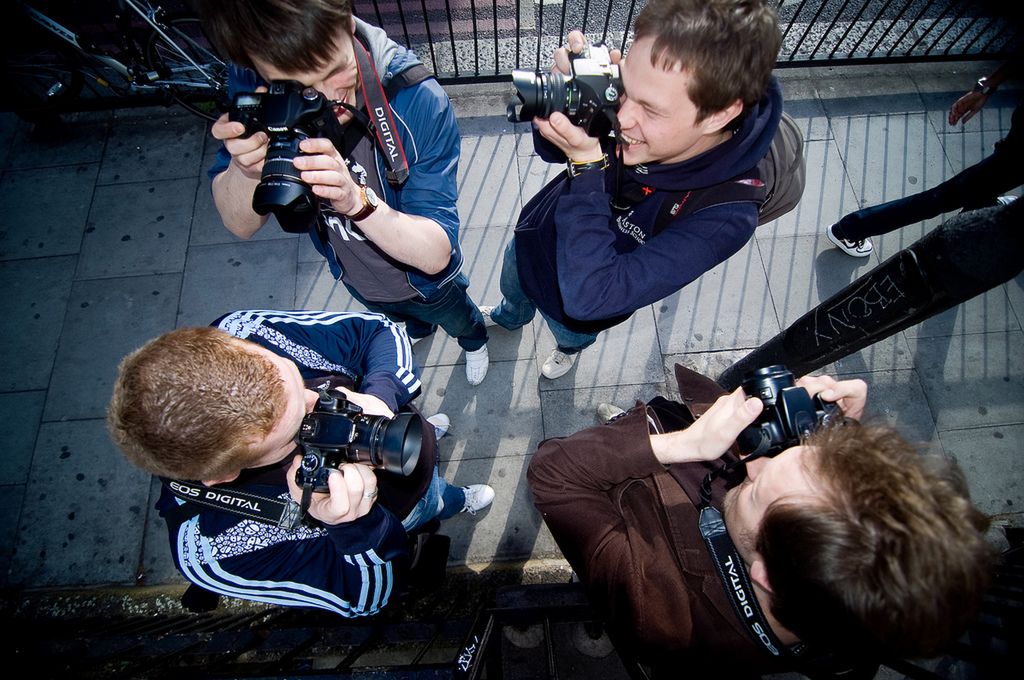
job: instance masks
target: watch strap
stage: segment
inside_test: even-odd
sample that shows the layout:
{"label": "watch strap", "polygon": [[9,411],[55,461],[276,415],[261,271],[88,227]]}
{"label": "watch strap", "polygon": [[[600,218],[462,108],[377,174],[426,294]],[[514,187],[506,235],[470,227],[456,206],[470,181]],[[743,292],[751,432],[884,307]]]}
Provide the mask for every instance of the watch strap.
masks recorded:
{"label": "watch strap", "polygon": [[348,216],[349,220],[355,222],[361,221],[367,218],[375,211],[377,206],[375,204],[371,203],[367,196],[367,190],[365,185],[360,185],[360,194],[362,201],[362,207],[357,213]]}

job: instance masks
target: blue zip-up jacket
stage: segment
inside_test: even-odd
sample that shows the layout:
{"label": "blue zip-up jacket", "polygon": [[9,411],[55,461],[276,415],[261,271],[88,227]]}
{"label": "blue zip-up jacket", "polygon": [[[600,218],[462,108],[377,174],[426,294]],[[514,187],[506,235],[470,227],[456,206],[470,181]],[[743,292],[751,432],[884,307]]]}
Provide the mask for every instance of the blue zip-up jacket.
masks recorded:
{"label": "blue zip-up jacket", "polygon": [[[516,230],[518,272],[522,287],[534,303],[548,315],[573,329],[573,320],[590,321],[619,318],[602,326],[609,327],[634,311],[674,293],[737,252],[750,239],[758,222],[758,203],[751,200],[714,205],[670,221],[664,229],[655,234],[656,219],[668,193],[710,187],[749,173],[769,150],[782,114],[782,95],[777,81],[772,77],[766,96],[747,113],[738,131],[727,141],[693,158],[677,163],[621,167],[610,149],[611,166],[605,171],[587,171],[572,180],[564,173],[551,182],[523,208]],[[620,170],[624,188],[650,187],[655,191],[625,210],[612,210]],[[535,132],[535,146],[544,161],[565,163],[565,155]]]}
{"label": "blue zip-up jacket", "polygon": [[[173,558],[178,569],[190,581],[207,590],[227,596],[287,606],[319,607],[346,617],[373,615],[386,605],[404,580],[408,557],[407,537],[399,519],[377,502],[366,516],[338,525],[301,526],[290,531],[227,512],[206,508],[189,518],[178,511],[180,503],[165,487],[156,507],[167,521]],[[341,374],[351,379],[359,391],[379,397],[395,411],[417,395],[420,385],[410,343],[402,329],[382,315],[370,313],[301,312],[249,310],[230,313],[213,324],[228,333],[253,342],[295,362],[305,380]],[[291,462],[289,458],[276,466],[243,472],[231,488],[257,495],[285,499],[290,496],[284,476]]]}
{"label": "blue zip-up jacket", "polygon": [[[443,228],[449,239],[451,250],[448,266],[433,276],[409,267],[406,273],[410,285],[425,299],[430,299],[437,289],[452,280],[461,270],[463,257],[458,237],[459,223],[457,208],[457,173],[461,144],[458,128],[450,100],[439,84],[432,78],[398,91],[389,102],[409,165],[409,176],[405,183],[397,190],[384,180],[382,200],[398,211],[431,219]],[[392,78],[421,63],[415,54],[388,38],[384,31],[356,18],[357,34],[364,39],[384,88]],[[228,93],[230,99],[238,92],[254,91],[255,87],[268,84],[251,70],[233,66],[229,70]],[[342,278],[342,268],[325,237],[321,237],[315,224],[308,231],[314,247],[326,259],[335,278]],[[231,156],[222,145],[208,174],[211,180],[229,167]],[[379,148],[373,145],[379,176],[386,177],[386,165]]]}

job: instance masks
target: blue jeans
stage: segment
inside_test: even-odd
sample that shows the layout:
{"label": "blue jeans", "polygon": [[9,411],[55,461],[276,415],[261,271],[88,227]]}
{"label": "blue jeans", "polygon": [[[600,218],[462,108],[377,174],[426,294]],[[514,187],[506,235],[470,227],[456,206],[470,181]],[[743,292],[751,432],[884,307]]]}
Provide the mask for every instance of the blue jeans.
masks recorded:
{"label": "blue jeans", "polygon": [[[519,280],[515,249],[515,241],[513,237],[505,249],[500,279],[500,288],[503,298],[499,304],[491,313],[491,317],[497,325],[509,330],[518,329],[531,321],[538,310],[523,290]],[[594,343],[597,338],[597,333],[579,333],[569,329],[541,312],[556,341],[558,349],[567,355],[577,353]]]}
{"label": "blue jeans", "polygon": [[488,337],[482,315],[467,294],[468,280],[461,272],[454,279],[437,290],[429,300],[416,299],[389,303],[371,302],[364,299],[351,286],[345,285],[352,296],[372,311],[384,314],[393,320],[406,323],[406,331],[410,338],[420,338],[430,336],[439,325],[466,351],[476,351],[487,343]]}
{"label": "blue jeans", "polygon": [[402,522],[406,532],[410,532],[436,517],[442,520],[449,518],[460,512],[465,504],[465,494],[461,487],[450,485],[444,478],[439,475],[438,467],[435,465],[431,482],[423,496]]}

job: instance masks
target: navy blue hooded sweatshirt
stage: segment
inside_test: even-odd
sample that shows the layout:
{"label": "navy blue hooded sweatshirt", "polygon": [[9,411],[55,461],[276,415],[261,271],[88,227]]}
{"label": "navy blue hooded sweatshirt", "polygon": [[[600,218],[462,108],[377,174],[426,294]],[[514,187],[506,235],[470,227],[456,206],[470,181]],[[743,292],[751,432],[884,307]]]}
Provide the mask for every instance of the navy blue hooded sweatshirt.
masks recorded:
{"label": "navy blue hooded sweatshirt", "polygon": [[[587,171],[572,179],[562,172],[524,206],[515,233],[518,272],[523,290],[544,313],[575,331],[594,332],[620,323],[638,309],[674,293],[734,254],[751,238],[758,223],[758,201],[742,200],[720,203],[689,213],[685,211],[658,231],[654,227],[665,200],[686,201],[685,192],[739,180],[758,179],[756,166],[769,150],[782,114],[782,92],[774,76],[764,97],[748,111],[735,135],[698,156],[676,163],[621,167],[610,148],[611,166],[605,171]],[[565,162],[565,155],[535,132],[535,147],[547,162]],[[622,210],[612,206],[614,196],[636,195],[642,186],[654,191]]]}

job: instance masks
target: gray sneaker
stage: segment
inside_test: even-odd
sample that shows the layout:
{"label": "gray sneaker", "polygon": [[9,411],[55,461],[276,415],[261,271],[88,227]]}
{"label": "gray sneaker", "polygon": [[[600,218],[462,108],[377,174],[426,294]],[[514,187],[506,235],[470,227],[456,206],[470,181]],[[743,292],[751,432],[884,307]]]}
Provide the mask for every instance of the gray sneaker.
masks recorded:
{"label": "gray sneaker", "polygon": [[450,427],[450,419],[445,413],[438,413],[426,419],[434,428],[436,439],[439,440],[447,433]]}
{"label": "gray sneaker", "polygon": [[564,353],[556,348],[544,362],[541,371],[544,376],[549,379],[556,379],[566,374],[573,366],[579,353],[569,354]]}
{"label": "gray sneaker", "polygon": [[612,404],[602,402],[597,407],[597,416],[601,423],[605,424],[620,416],[625,414],[624,410]]}
{"label": "gray sneaker", "polygon": [[493,327],[498,325],[496,321],[491,317],[491,314],[495,308],[494,306],[479,306],[478,308],[480,312],[483,317],[485,327]]}

